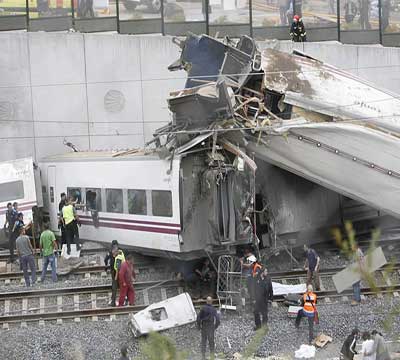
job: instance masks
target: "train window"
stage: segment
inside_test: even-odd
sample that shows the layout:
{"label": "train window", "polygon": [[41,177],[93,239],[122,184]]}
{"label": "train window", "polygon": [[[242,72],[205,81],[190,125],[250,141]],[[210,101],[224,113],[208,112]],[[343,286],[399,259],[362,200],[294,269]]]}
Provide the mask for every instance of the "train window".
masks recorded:
{"label": "train window", "polygon": [[99,188],[87,188],[86,191],[86,198],[87,210],[103,211],[102,210],[101,193],[101,189]]}
{"label": "train window", "polygon": [[23,181],[21,180],[17,180],[19,181],[14,181],[0,184],[0,202],[5,202],[13,200],[23,199],[24,197],[24,192]]}
{"label": "train window", "polygon": [[82,193],[80,188],[67,188],[67,196],[68,198],[72,197],[74,199],[75,203],[80,204],[82,203]]}
{"label": "train window", "polygon": [[172,195],[171,191],[156,190],[152,190],[152,212],[154,216],[157,216],[172,217]]}
{"label": "train window", "polygon": [[107,212],[118,213],[123,213],[123,193],[122,189],[106,189],[106,202]]}
{"label": "train window", "polygon": [[146,215],[147,215],[146,191],[144,190],[128,190],[128,210],[129,214]]}

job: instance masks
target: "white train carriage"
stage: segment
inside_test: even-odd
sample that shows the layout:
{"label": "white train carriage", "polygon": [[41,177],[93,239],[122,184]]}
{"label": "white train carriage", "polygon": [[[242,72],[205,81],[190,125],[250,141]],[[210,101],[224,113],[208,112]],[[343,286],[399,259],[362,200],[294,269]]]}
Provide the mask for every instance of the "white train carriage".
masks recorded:
{"label": "white train carriage", "polygon": [[[241,219],[236,219],[233,206],[225,212],[223,224],[210,224],[210,219],[217,217],[221,210],[216,198],[223,200],[229,197],[217,193],[212,189],[200,195],[201,177],[208,176],[204,173],[208,168],[205,161],[199,161],[198,156],[175,156],[173,160],[162,160],[156,153],[146,154],[142,152],[118,154],[111,152],[74,152],[43,159],[40,163],[45,202],[45,209],[49,214],[51,229],[58,232],[58,216],[60,195],[63,191],[69,196],[73,196],[77,202],[77,212],[81,220],[80,238],[109,244],[115,238],[123,247],[131,248],[146,254],[184,259],[188,259],[203,255],[205,249],[213,252],[218,248],[226,250],[226,246],[251,241],[248,233],[250,226],[239,226],[241,231],[231,230],[236,224],[240,225]],[[222,186],[225,180],[221,180],[221,192],[235,192],[234,186]],[[229,222],[228,215],[230,210],[232,214]],[[244,228],[248,236],[243,236]],[[231,177],[227,175],[226,182]],[[228,233],[230,225],[230,237]]]}
{"label": "white train carriage", "polygon": [[[38,205],[35,183],[35,175],[32,158],[23,158],[10,161],[5,161],[0,163],[0,229],[3,229],[6,219],[7,204],[17,202],[18,204],[18,210],[24,214],[24,220],[27,225],[32,219],[32,208]],[[0,242],[3,246],[8,242],[3,231],[0,231]],[[40,193],[40,185],[38,190]],[[39,201],[39,205],[41,205],[41,201]]]}

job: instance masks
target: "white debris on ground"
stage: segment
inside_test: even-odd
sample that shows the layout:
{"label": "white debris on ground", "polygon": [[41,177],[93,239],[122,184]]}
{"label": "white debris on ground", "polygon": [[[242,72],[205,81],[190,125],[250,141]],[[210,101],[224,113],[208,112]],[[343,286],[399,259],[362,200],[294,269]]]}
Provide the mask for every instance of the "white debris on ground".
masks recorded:
{"label": "white debris on ground", "polygon": [[299,349],[295,351],[295,358],[298,359],[303,359],[303,358],[307,359],[314,358],[316,353],[316,349],[314,346],[305,344],[302,344]]}
{"label": "white debris on ground", "polygon": [[[102,321],[94,322],[83,319],[78,323],[64,321],[62,326],[50,322],[42,327],[30,324],[24,329],[15,324],[9,331],[0,330],[0,358],[8,359],[31,360],[53,359],[62,360],[78,359],[70,356],[72,352],[81,353],[84,360],[110,360],[119,359],[119,348],[125,344],[129,344],[129,353],[131,357],[139,355],[139,343],[144,339],[134,339],[128,328],[128,318],[124,319],[119,317],[117,321]],[[320,360],[332,359],[338,356],[343,341],[356,325],[361,331],[377,329],[383,332],[386,340],[397,340],[400,332],[400,317],[394,317],[391,331],[385,333],[382,323],[389,311],[400,305],[400,301],[393,298],[375,299],[369,298],[366,302],[355,308],[346,303],[339,303],[332,305],[319,304],[320,325],[315,328],[315,334],[322,332],[333,338],[333,342],[328,344],[322,349],[317,349],[315,359]],[[256,351],[257,358],[272,360],[293,359],[295,351],[308,340],[308,329],[306,321],[302,322],[298,331],[294,326],[294,320],[287,318],[287,308],[270,308],[269,317],[269,330]],[[232,312],[223,312],[221,325],[216,331],[216,351],[227,359],[234,359],[234,354],[242,352],[254,336],[254,320],[252,314],[239,315]],[[199,359],[200,334],[194,323],[162,332],[173,339],[179,349],[189,351],[188,359],[195,360]]]}

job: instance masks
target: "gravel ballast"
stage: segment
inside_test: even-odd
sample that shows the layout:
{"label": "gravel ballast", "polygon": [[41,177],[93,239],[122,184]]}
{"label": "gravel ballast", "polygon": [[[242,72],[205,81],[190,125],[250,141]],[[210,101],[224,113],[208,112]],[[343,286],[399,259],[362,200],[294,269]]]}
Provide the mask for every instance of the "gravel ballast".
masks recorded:
{"label": "gravel ballast", "polygon": [[[0,357],[6,359],[32,360],[51,359],[63,360],[68,359],[106,360],[119,358],[119,348],[124,344],[128,344],[131,357],[139,355],[139,341],[132,337],[128,329],[126,317],[118,316],[116,321],[100,320],[96,322],[82,319],[80,323],[69,321],[64,321],[62,326],[48,323],[44,326],[29,324],[27,328],[21,328],[15,325],[8,330],[0,330]],[[361,305],[354,308],[347,303],[319,304],[320,324],[315,333],[322,331],[333,338],[333,343],[327,345],[325,349],[318,350],[316,359],[330,359],[338,356],[338,351],[344,339],[356,325],[361,331],[377,329],[383,331],[382,322],[390,310],[400,305],[400,301],[390,297],[382,299],[369,298]],[[302,322],[299,330],[294,329],[294,319],[287,318],[286,307],[270,308],[269,317],[269,330],[257,350],[257,355],[264,357],[268,355],[284,355],[290,359],[294,358],[294,351],[299,348],[301,344],[306,343],[308,331],[306,321]],[[253,325],[253,316],[249,314],[242,315],[232,312],[223,312],[221,325],[216,334],[216,347],[217,353],[224,354],[225,359],[232,359],[234,353],[242,351],[254,336]],[[180,349],[189,351],[189,359],[198,359],[199,353],[200,332],[196,328],[195,323],[168,330],[163,333],[173,339]],[[393,319],[391,332],[384,332],[387,340],[396,340],[400,332],[400,321],[398,316]]]}

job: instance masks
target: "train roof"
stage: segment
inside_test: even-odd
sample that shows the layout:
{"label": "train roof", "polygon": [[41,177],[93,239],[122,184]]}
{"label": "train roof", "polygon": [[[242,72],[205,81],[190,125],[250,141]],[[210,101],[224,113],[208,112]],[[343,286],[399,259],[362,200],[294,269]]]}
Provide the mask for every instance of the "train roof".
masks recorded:
{"label": "train roof", "polygon": [[132,150],[104,151],[87,151],[67,152],[62,154],[52,155],[41,159],[40,162],[66,162],[101,161],[107,161],[134,160],[161,160],[161,159],[157,152],[152,149],[148,150],[140,149],[130,149]]}

